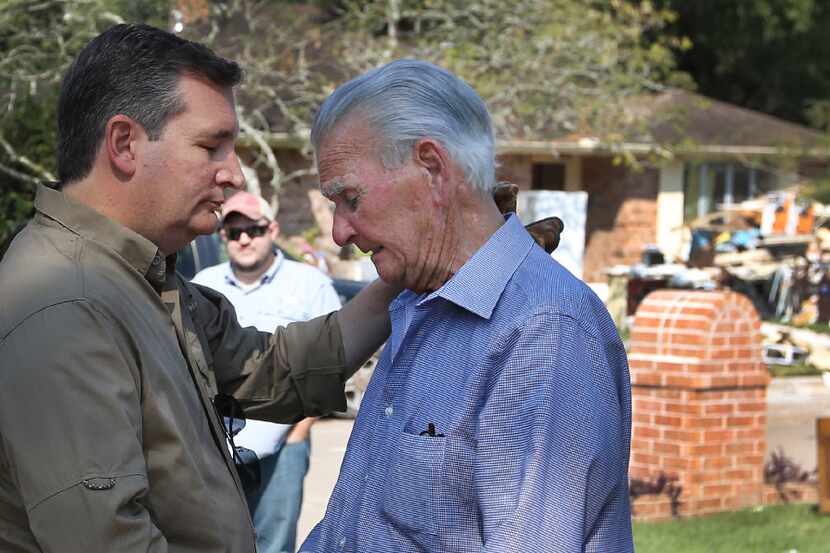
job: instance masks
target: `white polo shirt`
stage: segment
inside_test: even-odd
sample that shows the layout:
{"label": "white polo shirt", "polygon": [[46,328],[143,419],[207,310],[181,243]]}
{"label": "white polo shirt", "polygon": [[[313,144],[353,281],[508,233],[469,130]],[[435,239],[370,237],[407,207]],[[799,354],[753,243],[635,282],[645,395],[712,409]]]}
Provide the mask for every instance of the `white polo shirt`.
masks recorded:
{"label": "white polo shirt", "polygon": [[[306,320],[338,310],[341,303],[330,278],[312,266],[288,260],[279,250],[274,262],[257,283],[246,285],[240,282],[233,273],[229,262],[204,269],[194,276],[192,282],[217,290],[227,297],[236,310],[240,326],[254,326],[261,331],[272,332],[279,326],[283,326],[291,322]],[[292,425],[272,423],[247,419],[245,427],[234,439],[237,444],[255,451],[260,458],[277,453],[283,445],[286,434]]]}

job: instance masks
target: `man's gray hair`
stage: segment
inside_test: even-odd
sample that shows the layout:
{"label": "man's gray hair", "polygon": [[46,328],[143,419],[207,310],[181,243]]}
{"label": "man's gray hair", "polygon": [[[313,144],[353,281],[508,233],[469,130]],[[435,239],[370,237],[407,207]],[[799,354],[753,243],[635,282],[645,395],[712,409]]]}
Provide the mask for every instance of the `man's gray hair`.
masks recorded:
{"label": "man's gray hair", "polygon": [[390,168],[402,165],[417,141],[428,137],[436,140],[446,148],[451,158],[462,168],[468,182],[473,188],[489,193],[495,185],[495,146],[491,120],[485,104],[475,91],[462,80],[448,71],[428,62],[413,60],[398,60],[368,72],[340,86],[321,106],[315,118],[311,132],[311,143],[316,153],[325,136],[340,122],[350,115],[358,114],[377,132],[385,143],[380,155],[384,165]]}

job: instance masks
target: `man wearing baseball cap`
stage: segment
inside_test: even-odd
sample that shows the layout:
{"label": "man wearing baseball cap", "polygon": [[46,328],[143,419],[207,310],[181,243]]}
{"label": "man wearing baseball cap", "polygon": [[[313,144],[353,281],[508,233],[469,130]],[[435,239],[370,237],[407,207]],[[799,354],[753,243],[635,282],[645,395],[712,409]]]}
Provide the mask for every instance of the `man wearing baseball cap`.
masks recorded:
{"label": "man wearing baseball cap", "polygon": [[[241,326],[256,326],[261,331],[273,332],[275,328],[295,321],[306,320],[340,309],[341,304],[329,278],[314,267],[286,259],[282,252],[274,246],[280,232],[272,207],[260,196],[242,190],[231,196],[223,206],[220,234],[226,246],[229,262],[204,269],[194,277],[193,282],[213,288],[227,297],[234,306]],[[294,553],[296,529],[302,501],[303,481],[308,468],[310,449],[309,437],[314,418],[307,418],[293,426],[252,420],[235,436],[235,443],[255,452],[260,461],[262,480],[260,488],[246,495],[257,534],[258,549],[263,553]]]}

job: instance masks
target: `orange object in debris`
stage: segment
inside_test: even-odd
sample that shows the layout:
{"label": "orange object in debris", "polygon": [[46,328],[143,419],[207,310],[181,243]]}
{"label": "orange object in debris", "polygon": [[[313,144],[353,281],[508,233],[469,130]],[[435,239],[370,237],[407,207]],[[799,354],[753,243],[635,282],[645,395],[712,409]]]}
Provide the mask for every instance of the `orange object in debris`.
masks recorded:
{"label": "orange object in debris", "polygon": [[813,205],[809,204],[799,210],[798,220],[796,228],[796,234],[812,234],[815,221],[815,215]]}
{"label": "orange object in debris", "polygon": [[785,199],[776,206],[772,231],[773,234],[783,234],[786,232],[792,200],[788,195]]}

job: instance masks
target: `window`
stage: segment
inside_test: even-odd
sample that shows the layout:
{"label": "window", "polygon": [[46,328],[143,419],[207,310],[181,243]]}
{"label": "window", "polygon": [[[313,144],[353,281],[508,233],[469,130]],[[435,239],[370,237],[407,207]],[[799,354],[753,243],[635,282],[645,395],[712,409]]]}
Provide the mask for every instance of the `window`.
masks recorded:
{"label": "window", "polygon": [[721,162],[717,163],[689,164],[685,167],[684,181],[684,218],[687,222],[727,206],[742,202],[778,188],[779,180],[775,174],[758,168],[744,166],[737,163]]}
{"label": "window", "polygon": [[532,190],[548,190],[561,191],[565,190],[565,165],[561,163],[534,163],[532,167]]}

